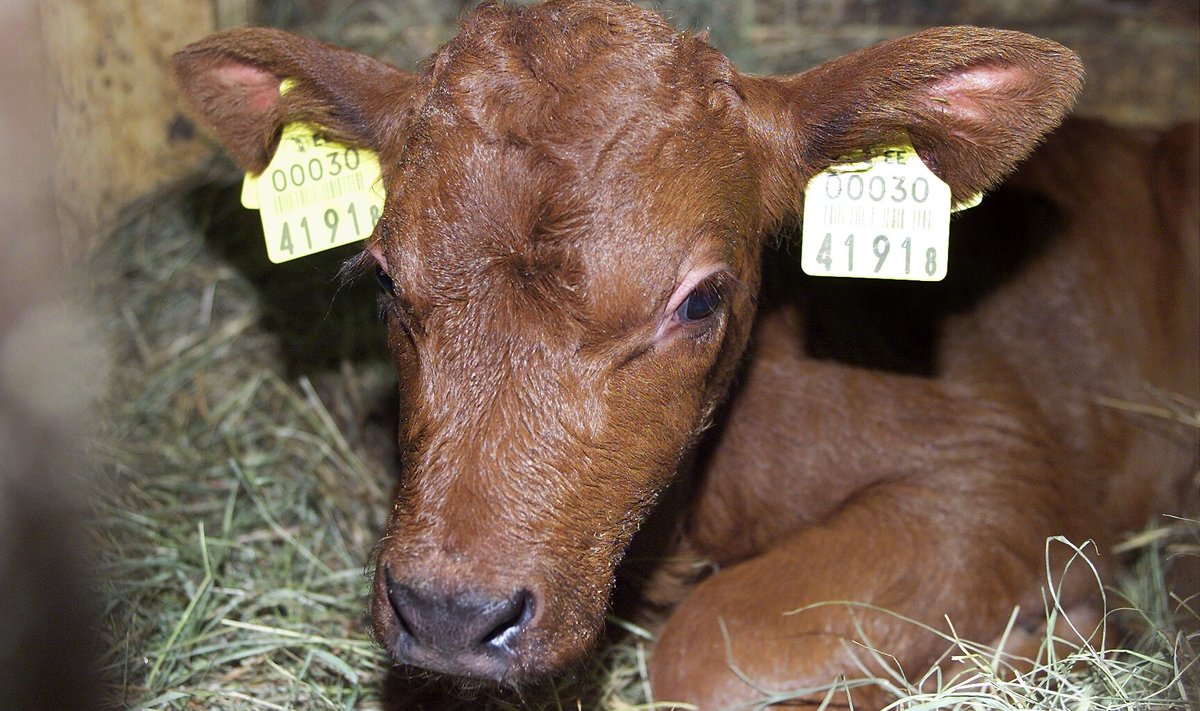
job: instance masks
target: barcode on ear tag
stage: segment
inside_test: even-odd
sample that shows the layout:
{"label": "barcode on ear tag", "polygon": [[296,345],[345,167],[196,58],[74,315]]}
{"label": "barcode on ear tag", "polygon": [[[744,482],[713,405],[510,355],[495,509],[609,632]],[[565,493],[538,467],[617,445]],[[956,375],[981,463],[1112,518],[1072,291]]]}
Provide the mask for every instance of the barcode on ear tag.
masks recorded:
{"label": "barcode on ear tag", "polygon": [[808,275],[926,281],[941,281],[947,272],[951,189],[925,166],[907,138],[884,145],[873,146],[815,175],[806,187],[802,234],[801,267]]}
{"label": "barcode on ear tag", "polygon": [[371,235],[383,209],[384,197],[380,166],[377,155],[369,150],[348,146],[326,139],[319,127],[293,123],[284,127],[277,151],[266,169],[258,176],[247,175],[242,189],[242,204],[248,208],[260,210],[268,256],[273,263],[280,263],[365,239]]}

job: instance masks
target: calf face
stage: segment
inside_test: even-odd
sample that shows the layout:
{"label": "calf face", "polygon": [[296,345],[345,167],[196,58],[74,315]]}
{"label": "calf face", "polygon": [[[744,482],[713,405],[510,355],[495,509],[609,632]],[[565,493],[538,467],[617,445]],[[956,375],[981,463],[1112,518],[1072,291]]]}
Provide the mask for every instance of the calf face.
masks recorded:
{"label": "calf face", "polygon": [[[379,151],[387,188],[386,209],[360,261],[377,267],[401,398],[401,485],[380,549],[371,610],[377,637],[397,659],[439,672],[516,683],[563,670],[586,653],[603,622],[616,564],[641,521],[723,399],[754,321],[761,245],[797,216],[806,180],[840,156],[905,132],[959,201],[997,182],[1064,115],[1080,85],[1075,56],[1055,44],[1012,32],[950,27],[882,44],[793,77],[744,76],[701,39],[674,32],[656,15],[626,4],[597,0],[565,0],[537,6],[485,5],[464,18],[459,34],[413,75],[350,52],[273,30],[244,28],[215,35],[177,54],[175,68],[194,110],[248,171],[265,167],[283,123],[310,120],[345,141]],[[281,80],[293,79],[296,87],[280,97]]]}

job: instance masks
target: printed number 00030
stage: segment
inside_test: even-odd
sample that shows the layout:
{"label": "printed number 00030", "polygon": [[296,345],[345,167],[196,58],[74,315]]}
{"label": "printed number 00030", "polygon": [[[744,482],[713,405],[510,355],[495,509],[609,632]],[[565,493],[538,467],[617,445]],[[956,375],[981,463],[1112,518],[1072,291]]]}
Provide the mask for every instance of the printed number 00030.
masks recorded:
{"label": "printed number 00030", "polygon": [[[341,220],[341,213],[333,208],[325,209],[322,217],[324,225],[329,231],[327,245],[332,245],[338,241],[338,230]],[[306,253],[314,250],[313,233],[308,216],[303,216],[298,223],[298,233],[303,239],[302,249]],[[280,250],[285,251],[290,255],[295,255],[297,246],[293,239],[291,221],[284,221],[279,243]],[[358,239],[361,233],[358,211],[356,203],[350,201],[345,208],[345,213],[353,223],[351,227],[353,236],[349,240]],[[379,219],[380,211],[376,205],[370,205],[370,224],[374,225]]]}
{"label": "printed number 00030", "polygon": [[866,178],[856,173],[844,177],[840,174],[834,173],[826,175],[825,186],[825,195],[832,201],[843,197],[856,201],[866,198],[874,202],[882,202],[888,197],[892,203],[902,203],[910,201],[920,204],[928,200],[930,193],[930,186],[927,178],[919,177],[908,184],[905,176],[891,176],[892,185],[889,189],[887,179],[883,176],[877,175]]}
{"label": "printed number 00030", "polygon": [[358,150],[354,148],[348,148],[343,150],[327,152],[325,156],[329,166],[319,157],[312,158],[306,163],[293,163],[286,172],[282,169],[272,170],[270,177],[272,188],[281,194],[290,188],[302,187],[306,182],[318,182],[327,176],[336,177],[346,170],[355,171],[362,165]]}
{"label": "printed number 00030", "polygon": [[[877,274],[882,270],[891,252],[891,239],[886,235],[877,235],[871,243],[872,252],[877,260],[872,271]],[[817,253],[816,261],[824,266],[827,271],[831,271],[835,261],[834,238],[832,232],[827,232]],[[849,233],[838,247],[844,247],[846,271],[854,273],[854,254],[855,234]],[[925,250],[924,269],[926,274],[932,276],[937,272],[937,249],[930,247]],[[904,274],[910,274],[912,266],[912,238],[906,238],[899,244],[904,253]],[[838,248],[839,255],[843,252]]]}

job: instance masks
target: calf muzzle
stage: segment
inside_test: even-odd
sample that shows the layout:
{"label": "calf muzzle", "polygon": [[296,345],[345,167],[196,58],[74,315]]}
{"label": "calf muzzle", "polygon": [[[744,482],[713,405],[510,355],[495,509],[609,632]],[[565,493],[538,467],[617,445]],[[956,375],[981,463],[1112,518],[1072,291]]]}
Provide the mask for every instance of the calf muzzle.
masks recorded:
{"label": "calf muzzle", "polygon": [[505,597],[499,598],[473,591],[452,592],[427,585],[412,585],[397,581],[385,565],[384,572],[387,599],[396,618],[396,632],[390,642],[390,650],[398,661],[441,673],[504,682],[516,658],[517,643],[534,616],[535,601],[532,593],[522,588]]}

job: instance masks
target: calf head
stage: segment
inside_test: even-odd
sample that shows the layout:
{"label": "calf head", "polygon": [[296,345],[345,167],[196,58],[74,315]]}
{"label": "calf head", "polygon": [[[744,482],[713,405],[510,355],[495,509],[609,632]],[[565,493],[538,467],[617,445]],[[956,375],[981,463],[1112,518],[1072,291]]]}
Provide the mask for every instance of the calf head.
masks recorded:
{"label": "calf head", "polygon": [[[361,55],[274,30],[241,28],[214,35],[175,56],[176,72],[194,111],[248,171],[264,168],[285,122],[314,121],[345,141],[379,152],[387,188],[385,211],[359,262],[377,269],[401,398],[401,484],[379,553],[371,608],[377,637],[398,660],[444,673],[518,683],[564,670],[583,656],[601,628],[617,563],[632,535],[727,391],[754,319],[761,245],[799,213],[805,181],[842,155],[906,131],[927,163],[962,199],[994,184],[1061,120],[1079,87],[1080,69],[1073,55],[1055,44],[1016,33],[968,28],[938,29],[873,47],[796,76],[744,76],[701,38],[676,33],[652,12],[607,0],[562,0],[537,6],[484,5],[464,18],[459,34],[413,75]],[[295,87],[280,96],[284,78]]]}

